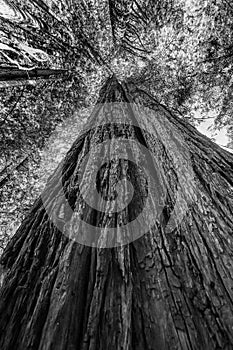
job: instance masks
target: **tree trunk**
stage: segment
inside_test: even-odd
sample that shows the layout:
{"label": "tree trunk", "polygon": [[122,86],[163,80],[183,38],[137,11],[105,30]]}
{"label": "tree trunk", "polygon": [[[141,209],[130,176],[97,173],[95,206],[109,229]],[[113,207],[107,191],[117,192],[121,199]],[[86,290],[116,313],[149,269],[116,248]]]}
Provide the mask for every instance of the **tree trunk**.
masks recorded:
{"label": "tree trunk", "polygon": [[[171,349],[194,350],[233,349],[233,343],[233,240],[232,235],[233,219],[233,156],[219,147],[182,120],[174,116],[145,92],[132,86],[120,85],[113,76],[101,90],[100,99],[90,118],[87,131],[77,139],[64,160],[49,180],[46,189],[7,247],[1,259],[6,272],[1,290],[0,315],[0,348],[4,350],[74,350],[92,350],[121,349],[128,350]],[[130,190],[129,181],[134,189],[133,195],[126,209],[115,211],[109,209],[116,193],[116,182],[124,179],[128,180],[122,196],[126,198]],[[93,170],[101,157],[105,158],[113,144],[113,155],[118,155],[121,160],[105,161],[97,173],[96,185],[99,196],[93,197],[89,191],[95,179]],[[126,140],[129,145],[117,151],[117,141]],[[137,226],[133,224],[138,217],[142,217]],[[81,172],[82,192],[78,180]],[[90,199],[91,204],[85,203],[85,198]],[[62,174],[62,187],[59,182]],[[96,153],[97,145],[101,151]],[[94,231],[87,232],[91,226]],[[78,215],[82,218],[76,221]]]}
{"label": "tree trunk", "polygon": [[45,79],[49,79],[55,76],[59,75],[63,76],[65,72],[66,74],[66,70],[58,69],[59,70],[51,69],[39,69],[25,70],[19,69],[5,68],[1,68],[0,71],[0,81],[22,80],[34,79],[39,78]]}
{"label": "tree trunk", "polygon": [[15,163],[11,162],[11,163],[4,167],[4,169],[0,171],[0,188],[6,184],[9,180],[10,179],[13,172],[16,171],[17,171],[24,166],[24,164],[28,161],[29,155],[26,155],[21,158]]}

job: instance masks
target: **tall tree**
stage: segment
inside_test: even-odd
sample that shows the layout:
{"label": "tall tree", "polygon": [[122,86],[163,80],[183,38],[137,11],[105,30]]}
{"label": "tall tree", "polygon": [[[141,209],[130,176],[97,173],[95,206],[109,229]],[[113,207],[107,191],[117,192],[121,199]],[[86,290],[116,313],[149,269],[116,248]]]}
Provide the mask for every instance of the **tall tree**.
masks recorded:
{"label": "tall tree", "polygon": [[[173,115],[150,95],[132,84],[120,84],[113,75],[101,89],[99,101],[89,120],[88,129],[77,139],[61,164],[50,179],[44,193],[37,201],[8,246],[0,260],[5,272],[0,301],[0,345],[3,350],[38,349],[42,350],[89,349],[231,349],[233,345],[232,255],[233,173],[233,156],[219,147],[181,119]],[[126,207],[116,212],[111,210],[111,204],[116,195],[118,181],[122,181],[124,177],[128,180],[123,195],[127,195],[130,181],[134,189],[132,199]],[[93,182],[95,166],[113,149],[118,158],[105,163],[97,170],[96,185],[99,196],[93,198],[90,206],[84,199]],[[116,228],[115,234],[126,225],[125,234],[116,236],[108,235],[109,229]],[[120,139],[128,145],[116,153],[115,142]],[[144,219],[132,228],[127,225],[139,217],[142,212]],[[148,180],[151,172],[158,181],[155,187]],[[153,215],[144,212],[149,198]],[[92,227],[96,236],[89,236],[86,223]],[[149,196],[155,190],[158,196]],[[146,230],[148,223],[147,218],[152,224]],[[80,182],[85,191],[80,191]],[[139,164],[149,166],[143,169]],[[96,153],[98,146],[102,151]]]}

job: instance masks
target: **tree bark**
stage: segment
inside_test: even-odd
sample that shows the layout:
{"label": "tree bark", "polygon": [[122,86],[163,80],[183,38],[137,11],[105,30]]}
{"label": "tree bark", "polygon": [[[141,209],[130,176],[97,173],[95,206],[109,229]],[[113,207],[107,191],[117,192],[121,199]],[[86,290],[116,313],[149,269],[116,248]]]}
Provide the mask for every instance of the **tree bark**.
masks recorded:
{"label": "tree bark", "polygon": [[[119,83],[113,76],[101,90],[99,103],[91,115],[88,126],[89,130],[79,137],[68,153],[62,165],[58,167],[48,182],[44,195],[36,201],[31,211],[7,247],[1,259],[1,263],[6,271],[1,291],[0,306],[0,347],[4,350],[74,350],[102,350],[111,349],[138,350],[173,349],[192,350],[233,349],[233,261],[232,257],[233,243],[232,233],[233,221],[233,156],[219,147],[182,120],[172,114],[145,92],[134,87]],[[163,208],[155,225],[137,239],[128,244],[107,248],[101,248],[83,245],[63,234],[50,219],[44,203],[51,207],[58,202],[61,194],[58,184],[61,171],[63,175],[62,184],[67,201],[74,212],[83,204],[77,185],[77,177],[83,159],[90,147],[117,136],[135,139],[139,146],[131,150],[136,157],[142,145],[150,149],[151,155],[156,155],[167,189]],[[131,171],[131,180],[138,195],[130,208],[113,219],[86,206],[82,207],[83,220],[104,228],[112,225],[114,220],[130,220],[142,210],[147,190],[139,168],[130,167],[129,162],[124,166]],[[100,171],[99,189],[106,197],[114,194],[110,182],[110,174],[115,165],[111,163]],[[120,106],[126,122],[113,127],[107,123],[109,116]],[[72,215],[65,208],[60,218],[68,232],[74,222]],[[91,154],[87,162],[84,183],[92,176],[88,172],[96,160]],[[139,105],[147,108],[154,113],[140,114]],[[150,155],[147,160],[153,170],[156,165]],[[181,218],[180,213],[186,205],[185,213]],[[65,225],[70,218],[70,226]],[[184,140],[185,148],[181,148]]]}
{"label": "tree bark", "polygon": [[58,69],[59,70],[51,69],[38,69],[26,70],[7,68],[1,68],[0,71],[0,81],[22,80],[34,79],[39,78],[45,79],[49,79],[54,76],[60,75],[62,76],[65,72],[66,74],[66,70]]}

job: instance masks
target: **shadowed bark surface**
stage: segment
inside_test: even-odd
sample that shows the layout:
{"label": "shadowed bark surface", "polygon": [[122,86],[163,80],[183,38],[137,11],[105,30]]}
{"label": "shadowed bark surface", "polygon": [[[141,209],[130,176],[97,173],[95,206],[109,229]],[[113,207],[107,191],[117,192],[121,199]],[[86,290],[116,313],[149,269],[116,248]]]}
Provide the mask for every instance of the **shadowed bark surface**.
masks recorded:
{"label": "shadowed bark surface", "polygon": [[[232,235],[233,219],[233,156],[219,147],[182,120],[174,116],[145,92],[133,86],[120,85],[113,76],[102,88],[98,104],[90,117],[87,129],[76,141],[63,162],[50,179],[43,195],[35,204],[30,214],[24,221],[2,256],[1,261],[6,273],[1,291],[0,312],[0,348],[6,350],[71,350],[75,349],[88,350],[125,349],[129,350],[182,349],[233,349],[233,262],[232,258],[233,240]],[[149,149],[151,154],[146,161],[156,173],[156,159],[163,178],[165,198],[160,212],[155,200],[151,204],[155,211],[155,224],[143,235],[132,242],[135,232],[127,231],[131,243],[121,247],[121,236],[118,241],[118,246],[106,249],[82,245],[77,242],[79,235],[85,238],[85,226],[77,222],[60,197],[59,177],[61,173],[64,192],[70,207],[86,222],[99,227],[115,227],[118,222],[125,224],[136,217],[143,210],[149,189],[139,167],[132,166],[130,162],[108,163],[101,168],[96,181],[102,196],[109,198],[115,195],[116,184],[123,171],[136,190],[133,204],[112,217],[104,213],[110,211],[96,211],[84,202],[77,185],[78,174],[85,158],[83,180],[88,195],[89,180],[95,181],[91,169],[96,160],[95,153],[86,158],[91,146],[100,144],[107,140],[120,137],[136,141],[136,146],[131,148],[132,157],[141,161],[139,153],[141,145]],[[67,234],[63,235],[50,219],[44,205],[45,201],[48,208],[54,208],[56,219]],[[120,111],[121,123],[111,124],[112,113]],[[100,234],[98,241],[102,247],[109,237]],[[137,105],[149,108],[142,113]]]}

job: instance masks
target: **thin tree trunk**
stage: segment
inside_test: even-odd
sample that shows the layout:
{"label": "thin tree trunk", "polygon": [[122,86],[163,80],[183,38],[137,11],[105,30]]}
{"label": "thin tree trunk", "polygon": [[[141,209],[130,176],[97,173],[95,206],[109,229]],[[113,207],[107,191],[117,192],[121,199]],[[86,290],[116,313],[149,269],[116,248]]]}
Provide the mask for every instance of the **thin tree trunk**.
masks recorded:
{"label": "thin tree trunk", "polygon": [[54,76],[60,75],[64,75],[67,71],[66,70],[58,69],[59,70],[53,69],[41,69],[25,70],[19,69],[5,68],[1,68],[0,71],[0,81],[22,80],[34,79],[36,78],[49,79]]}
{"label": "thin tree trunk", "polygon": [[[233,243],[232,233],[233,221],[233,156],[219,147],[182,120],[174,116],[144,91],[118,83],[113,76],[103,87],[100,94],[100,103],[93,112],[88,125],[91,131],[84,133],[74,144],[62,164],[50,178],[43,196],[36,202],[30,214],[22,224],[3,254],[1,262],[7,272],[1,289],[0,316],[0,348],[4,350],[74,350],[92,350],[121,349],[128,350],[171,349],[194,350],[233,349],[233,261],[232,257]],[[72,210],[82,210],[82,220],[100,227],[111,227],[115,221],[130,220],[142,210],[150,187],[146,187],[139,167],[130,167],[127,162],[122,165],[130,170],[131,180],[138,195],[131,208],[114,218],[110,218],[84,205],[77,187],[77,178],[83,161],[91,147],[113,138],[133,139],[136,143],[129,151],[142,162],[138,154],[143,147],[150,149],[147,161],[153,171],[156,167],[153,157],[157,159],[166,184],[165,198],[162,209],[154,225],[140,237],[123,246],[119,245],[111,248],[100,248],[84,245],[77,242],[86,235],[82,225],[78,226],[76,240],[66,236],[75,224],[75,216],[62,206],[62,193],[58,184],[62,169],[63,190]],[[109,174],[115,170],[113,163],[103,167],[99,185],[100,191],[107,196],[114,194]],[[56,214],[63,225],[63,234],[49,218],[48,207],[52,208],[55,202],[58,207]],[[95,154],[87,159],[85,177],[81,180],[90,187],[91,170],[96,161]],[[111,114],[120,111],[125,122],[112,126],[106,122]],[[143,114],[138,106],[144,106],[149,110]]]}
{"label": "thin tree trunk", "polygon": [[14,171],[17,171],[24,166],[24,164],[28,161],[29,155],[26,155],[21,158],[16,162],[12,162],[6,166],[3,170],[0,171],[0,188],[6,184],[8,182],[12,175]]}

